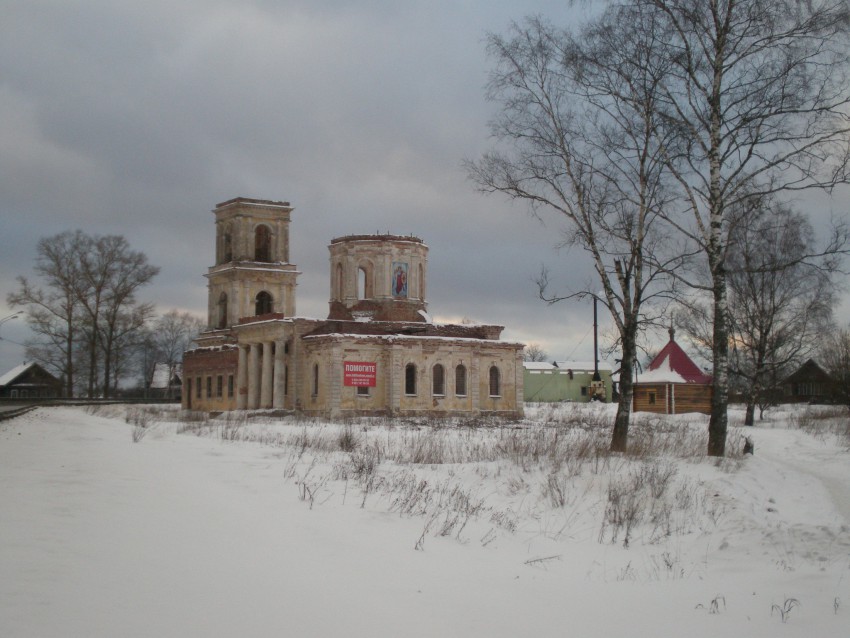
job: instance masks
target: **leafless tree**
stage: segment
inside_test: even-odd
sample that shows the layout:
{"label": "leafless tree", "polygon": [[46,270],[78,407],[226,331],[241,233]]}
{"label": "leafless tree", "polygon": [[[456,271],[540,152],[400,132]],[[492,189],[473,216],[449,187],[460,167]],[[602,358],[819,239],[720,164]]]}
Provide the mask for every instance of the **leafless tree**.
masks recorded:
{"label": "leafless tree", "polygon": [[713,323],[712,334],[714,389],[709,429],[708,454],[720,456],[725,452],[727,417],[730,330],[727,249],[736,231],[734,211],[750,198],[817,189],[828,190],[848,182],[850,143],[848,60],[848,2],[840,0],[632,0],[655,15],[655,24],[667,43],[670,66],[663,81],[662,118],[664,136],[670,136],[666,164],[679,185],[684,216],[670,219],[702,251],[702,268],[709,273]]}
{"label": "leafless tree", "polygon": [[[155,323],[151,333],[151,338],[153,357],[156,363],[162,363],[168,366],[169,374],[169,383],[167,387],[167,398],[171,398],[171,390],[170,381],[174,376],[178,364],[182,362],[183,354],[190,346],[193,341],[205,327],[205,321],[190,313],[173,310],[161,316]],[[149,367],[150,376],[145,376],[145,387],[150,387],[154,366]]]}
{"label": "leafless tree", "polygon": [[831,377],[832,383],[831,391],[834,398],[850,409],[850,327],[831,331],[825,335],[820,354],[820,360]]}
{"label": "leafless tree", "polygon": [[57,371],[64,378],[66,395],[72,396],[77,389],[82,349],[86,355],[82,368],[87,374],[87,390],[89,397],[97,394],[99,379],[103,379],[103,392],[106,397],[116,385],[115,358],[121,343],[144,322],[153,309],[149,304],[139,304],[134,297],[136,289],[150,281],[159,269],[149,265],[143,253],[132,251],[125,238],[118,236],[92,237],[78,230],[44,238],[38,242],[35,271],[42,281],[41,288],[24,277],[18,277],[19,289],[7,297],[8,305],[27,307],[29,326],[38,337],[28,345],[28,355]]}
{"label": "leafless tree", "polygon": [[669,198],[664,179],[665,140],[660,137],[659,106],[668,57],[655,51],[666,46],[652,22],[652,15],[638,6],[616,6],[576,35],[554,27],[540,18],[528,18],[522,25],[514,24],[508,36],[489,35],[488,50],[496,65],[489,80],[488,96],[499,103],[500,110],[491,130],[501,148],[465,165],[481,191],[500,194],[529,203],[534,214],[549,210],[566,222],[565,244],[582,248],[587,254],[599,279],[585,289],[566,294],[552,294],[545,269],[538,282],[542,299],[552,303],[570,298],[595,297],[608,309],[616,326],[622,354],[619,403],[611,442],[612,450],[626,450],[632,398],[633,372],[639,332],[656,318],[650,308],[667,291],[665,253],[679,258],[657,221]]}
{"label": "leafless tree", "polygon": [[525,346],[523,357],[524,361],[531,362],[542,362],[547,361],[548,355],[544,349],[538,344],[533,343]]}
{"label": "leafless tree", "polygon": [[142,303],[133,306],[119,316],[113,341],[113,350],[111,370],[110,393],[114,393],[117,389],[120,380],[126,378],[135,371],[135,366],[139,352],[143,348],[147,329],[154,317],[154,308],[152,304]]}
{"label": "leafless tree", "polygon": [[[152,307],[139,308],[135,296],[137,289],[148,283],[159,272],[159,268],[149,265],[145,254],[132,250],[124,236],[109,235],[105,236],[88,237],[80,254],[79,275],[75,282],[75,293],[83,309],[94,337],[89,344],[89,359],[90,371],[97,371],[98,357],[102,353],[103,373],[103,396],[108,397],[114,385],[113,370],[117,341],[121,336],[122,325],[127,323],[128,318],[140,315],[151,316]],[[90,374],[88,390],[89,396],[95,396],[98,379]]]}
{"label": "leafless tree", "polygon": [[36,248],[35,272],[41,279],[42,287],[23,276],[17,277],[18,290],[6,296],[9,307],[27,307],[29,327],[38,337],[27,344],[27,356],[55,372],[64,381],[66,397],[74,396],[75,372],[75,354],[78,332],[76,325],[80,316],[80,304],[75,294],[74,283],[78,276],[78,268],[81,233],[64,232],[54,236],[41,239]]}
{"label": "leafless tree", "polygon": [[[759,407],[761,417],[765,408],[776,402],[779,383],[793,366],[811,355],[831,318],[835,287],[833,279],[838,263],[836,254],[817,255],[814,230],[805,216],[786,205],[755,200],[735,214],[741,218],[727,248],[729,334],[732,345],[729,360],[730,386],[741,390],[747,406],[745,424],[753,426],[755,407]],[[711,303],[695,303],[680,317],[678,322],[709,357],[713,348],[713,320]]]}

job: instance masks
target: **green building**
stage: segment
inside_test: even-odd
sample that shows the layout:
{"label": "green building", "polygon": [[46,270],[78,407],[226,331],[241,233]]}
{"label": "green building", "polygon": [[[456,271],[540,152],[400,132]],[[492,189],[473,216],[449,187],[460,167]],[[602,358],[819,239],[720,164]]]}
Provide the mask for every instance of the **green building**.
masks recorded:
{"label": "green building", "polygon": [[600,363],[599,370],[600,381],[593,382],[594,368],[593,362],[557,361],[552,363],[544,362],[524,362],[524,398],[526,402],[588,402],[595,396],[603,401],[611,401],[613,397],[612,369]]}

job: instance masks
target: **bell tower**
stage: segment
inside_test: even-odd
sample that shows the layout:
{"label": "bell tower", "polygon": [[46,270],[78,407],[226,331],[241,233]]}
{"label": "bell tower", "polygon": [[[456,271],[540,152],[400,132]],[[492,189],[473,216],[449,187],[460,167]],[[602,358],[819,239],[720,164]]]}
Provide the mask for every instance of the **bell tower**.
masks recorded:
{"label": "bell tower", "polygon": [[290,317],[295,314],[295,291],[298,272],[295,265],[289,263],[289,225],[292,208],[288,202],[261,200],[238,197],[218,204],[214,210],[216,229],[216,245],[215,265],[210,267],[206,276],[208,280],[208,329],[213,330],[229,328],[245,317],[268,315]]}

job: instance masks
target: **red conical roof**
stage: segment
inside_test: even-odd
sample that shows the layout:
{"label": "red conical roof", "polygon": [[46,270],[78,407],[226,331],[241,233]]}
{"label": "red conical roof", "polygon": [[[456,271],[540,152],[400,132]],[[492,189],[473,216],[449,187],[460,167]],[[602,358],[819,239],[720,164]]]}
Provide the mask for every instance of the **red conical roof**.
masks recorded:
{"label": "red conical roof", "polygon": [[707,384],[712,383],[713,377],[704,373],[675,341],[672,328],[670,334],[670,340],[648,366],[648,370],[668,369],[676,373],[684,379],[686,383]]}

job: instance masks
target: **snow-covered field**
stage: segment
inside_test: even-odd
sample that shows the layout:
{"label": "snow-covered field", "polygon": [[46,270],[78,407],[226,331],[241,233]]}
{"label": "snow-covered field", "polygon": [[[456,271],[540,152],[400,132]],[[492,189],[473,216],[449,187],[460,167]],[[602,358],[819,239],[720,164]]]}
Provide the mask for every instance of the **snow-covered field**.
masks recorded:
{"label": "snow-covered field", "polygon": [[[531,406],[523,424],[393,422],[379,419],[337,424],[271,419],[195,421],[170,414],[115,407],[92,414],[81,408],[43,408],[0,424],[0,637],[239,636],[846,636],[850,635],[850,456],[846,414],[830,422],[804,413],[775,411],[754,428],[733,428],[728,441],[732,457],[719,463],[702,456],[706,418],[692,414],[667,422],[639,415],[632,429],[633,454],[623,457],[605,454],[612,406]],[[743,433],[755,440],[755,457],[740,457]]]}

